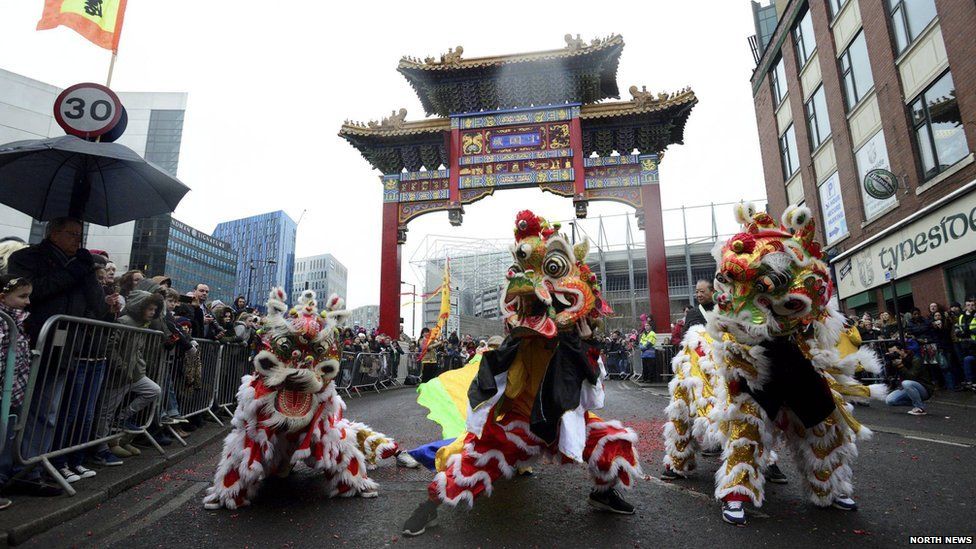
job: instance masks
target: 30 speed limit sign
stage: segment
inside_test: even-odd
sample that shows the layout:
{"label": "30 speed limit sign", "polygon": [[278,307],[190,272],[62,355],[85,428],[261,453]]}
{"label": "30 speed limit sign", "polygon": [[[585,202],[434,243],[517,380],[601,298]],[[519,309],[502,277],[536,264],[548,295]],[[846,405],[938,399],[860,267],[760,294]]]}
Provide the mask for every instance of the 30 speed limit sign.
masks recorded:
{"label": "30 speed limit sign", "polygon": [[56,99],[54,109],[55,119],[65,132],[85,139],[97,137],[110,131],[117,125],[122,114],[122,105],[118,97],[112,90],[105,86],[93,83],[80,83],[65,89]]}

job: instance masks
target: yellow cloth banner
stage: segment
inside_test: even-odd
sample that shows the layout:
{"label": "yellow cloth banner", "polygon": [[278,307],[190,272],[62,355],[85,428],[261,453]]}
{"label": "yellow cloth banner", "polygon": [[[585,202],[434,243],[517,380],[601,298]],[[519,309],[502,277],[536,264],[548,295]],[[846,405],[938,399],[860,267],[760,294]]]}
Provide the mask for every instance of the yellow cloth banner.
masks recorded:
{"label": "yellow cloth banner", "polygon": [[423,343],[421,352],[418,360],[422,360],[426,353],[430,343],[438,338],[443,330],[449,315],[450,309],[450,276],[449,259],[445,261],[445,267],[443,279],[441,287],[441,304],[437,324],[430,331],[427,338]]}
{"label": "yellow cloth banner", "polygon": [[117,51],[127,0],[45,0],[42,17],[37,26],[37,30],[52,29],[61,25],[71,28],[93,43],[103,48]]}

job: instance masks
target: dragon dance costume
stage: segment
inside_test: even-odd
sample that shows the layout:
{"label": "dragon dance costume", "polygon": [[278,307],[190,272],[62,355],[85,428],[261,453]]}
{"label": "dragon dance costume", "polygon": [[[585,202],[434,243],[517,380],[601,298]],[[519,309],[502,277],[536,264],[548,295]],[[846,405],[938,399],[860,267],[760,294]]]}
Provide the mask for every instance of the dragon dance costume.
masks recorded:
{"label": "dragon dance costume", "polygon": [[[603,406],[604,394],[598,348],[590,343],[594,329],[605,315],[612,312],[601,298],[599,287],[584,261],[589,248],[586,242],[572,246],[556,226],[528,211],[521,211],[516,218],[513,265],[507,274],[507,286],[501,305],[509,335],[497,350],[484,352],[467,390],[465,433],[436,452],[437,474],[428,489],[429,501],[420,505],[404,526],[404,534],[419,535],[436,517],[436,509],[442,502],[453,506],[465,501],[470,507],[479,494],[491,494],[494,482],[502,477],[511,478],[517,470],[544,454],[564,463],[585,463],[595,485],[589,502],[600,509],[631,514],[634,508],[620,498],[616,488],[629,489],[642,474],[636,450],[637,434],[617,421],[604,420],[592,412]],[[454,374],[446,381],[453,385],[461,374]]]}
{"label": "dragon dance costume", "polygon": [[377,485],[366,473],[377,461],[397,454],[397,445],[391,438],[344,417],[345,404],[337,393],[333,380],[339,370],[338,323],[347,316],[341,299],[333,294],[324,310],[319,312],[314,291],[305,291],[301,297],[299,305],[286,314],[285,293],[282,288],[274,288],[267,303],[268,315],[261,333],[261,349],[254,358],[255,373],[243,377],[237,396],[237,407],[232,421],[233,429],[224,442],[221,460],[216,471],[213,485],[204,498],[205,509],[238,508],[250,504],[262,480],[269,475],[287,476],[294,465],[301,463],[326,475],[328,496],[377,496]]}
{"label": "dragon dance costume", "polygon": [[831,283],[819,244],[814,241],[815,225],[809,209],[802,207],[787,209],[779,226],[766,214],[740,203],[735,214],[744,229],[714,251],[718,269],[715,279],[715,308],[706,325],[691,327],[683,340],[682,349],[672,362],[674,377],[669,385],[670,403],[666,410],[669,421],[665,426],[665,474],[671,478],[687,476],[695,467],[696,453],[702,448],[722,446],[722,463],[715,475],[715,497],[723,501],[723,519],[734,524],[745,524],[744,501],[761,507],[764,499],[764,470],[778,459],[774,447],[788,446],[803,477],[803,490],[814,505],[853,510],[852,464],[857,454],[855,439],[870,436],[870,431],[855,420],[848,399],[884,398],[884,385],[863,386],[852,377],[857,369],[879,372],[881,365],[872,351],[863,349],[842,357],[836,348],[845,329],[844,319],[830,303]]}

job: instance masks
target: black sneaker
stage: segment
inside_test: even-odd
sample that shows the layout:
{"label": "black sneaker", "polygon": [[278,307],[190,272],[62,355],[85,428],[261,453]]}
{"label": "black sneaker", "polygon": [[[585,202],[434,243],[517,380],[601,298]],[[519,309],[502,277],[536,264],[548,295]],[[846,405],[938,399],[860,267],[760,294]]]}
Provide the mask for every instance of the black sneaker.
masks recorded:
{"label": "black sneaker", "polygon": [[780,469],[777,464],[774,463],[767,468],[764,474],[766,481],[776,484],[788,484],[788,479]]}
{"label": "black sneaker", "polygon": [[660,480],[669,480],[667,481],[682,479],[683,477],[672,470],[670,466],[665,466],[664,470],[660,476]]}
{"label": "black sneaker", "polygon": [[611,490],[601,491],[594,490],[590,493],[588,502],[591,506],[604,511],[629,515],[634,514],[634,506],[623,499],[615,489],[609,489]]}
{"label": "black sneaker", "polygon": [[719,446],[701,450],[700,454],[704,457],[711,457],[720,456],[722,453],[722,448]]}
{"label": "black sneaker", "polygon": [[436,523],[439,502],[428,500],[418,506],[404,525],[403,534],[410,537],[418,536],[424,533],[427,527],[432,526]]}
{"label": "black sneaker", "polygon": [[4,497],[0,497],[0,510],[5,509],[11,506],[13,502],[11,500]]}

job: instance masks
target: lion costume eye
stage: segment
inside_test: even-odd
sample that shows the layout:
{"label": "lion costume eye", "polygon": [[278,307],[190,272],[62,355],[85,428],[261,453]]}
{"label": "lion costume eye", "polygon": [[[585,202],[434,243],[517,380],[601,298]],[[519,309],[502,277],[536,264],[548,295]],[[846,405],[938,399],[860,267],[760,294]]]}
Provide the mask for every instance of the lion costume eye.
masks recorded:
{"label": "lion costume eye", "polygon": [[285,337],[281,337],[274,340],[274,345],[280,353],[285,355],[289,354],[292,350],[292,346],[290,341]]}
{"label": "lion costume eye", "polygon": [[571,268],[568,260],[562,253],[551,253],[546,256],[543,266],[545,274],[550,277],[555,278],[560,278],[566,276]]}

